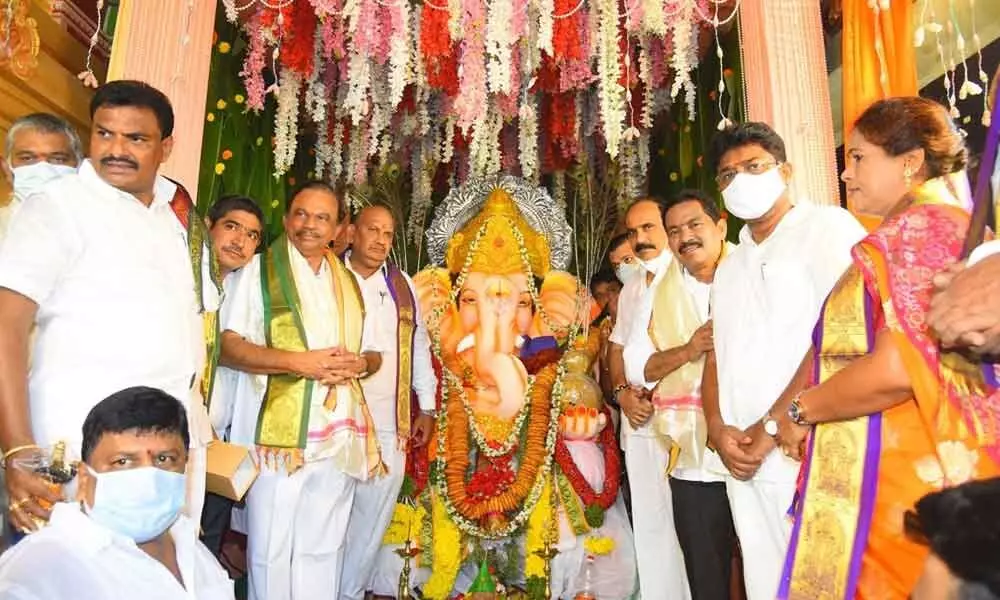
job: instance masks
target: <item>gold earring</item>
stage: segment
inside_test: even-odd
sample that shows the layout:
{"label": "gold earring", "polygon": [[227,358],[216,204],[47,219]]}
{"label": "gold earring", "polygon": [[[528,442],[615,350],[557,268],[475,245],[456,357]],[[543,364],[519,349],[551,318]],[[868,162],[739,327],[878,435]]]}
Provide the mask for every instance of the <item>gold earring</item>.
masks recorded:
{"label": "gold earring", "polygon": [[906,167],[904,171],[904,180],[905,186],[909,189],[912,184],[912,179],[913,173],[911,167]]}

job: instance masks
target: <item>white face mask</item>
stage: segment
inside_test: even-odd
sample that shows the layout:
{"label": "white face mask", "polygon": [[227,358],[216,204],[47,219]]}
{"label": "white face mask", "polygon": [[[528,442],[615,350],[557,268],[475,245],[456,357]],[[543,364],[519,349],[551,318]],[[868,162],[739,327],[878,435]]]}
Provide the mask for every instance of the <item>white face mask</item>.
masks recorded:
{"label": "white face mask", "polygon": [[623,285],[633,278],[643,273],[644,269],[643,265],[636,260],[628,263],[624,262],[618,264],[615,270],[617,278]]}
{"label": "white face mask", "polygon": [[641,261],[641,263],[646,271],[656,274],[662,269],[667,267],[672,262],[673,254],[668,249],[666,249],[661,251],[659,255],[652,259]]}
{"label": "white face mask", "polygon": [[738,173],[731,182],[722,192],[725,205],[728,212],[745,221],[758,219],[768,212],[775,204],[787,187],[777,166],[767,171],[756,175],[744,172]]}
{"label": "white face mask", "polygon": [[15,167],[11,168],[14,178],[14,194],[23,200],[37,191],[47,183],[62,176],[76,172],[76,168],[68,165],[57,165],[42,161],[32,164]]}

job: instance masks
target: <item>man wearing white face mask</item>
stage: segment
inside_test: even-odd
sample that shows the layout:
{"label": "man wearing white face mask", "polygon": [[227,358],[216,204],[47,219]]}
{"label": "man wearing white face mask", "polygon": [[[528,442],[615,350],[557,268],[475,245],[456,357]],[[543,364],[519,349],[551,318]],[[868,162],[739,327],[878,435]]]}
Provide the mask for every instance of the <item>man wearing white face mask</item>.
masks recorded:
{"label": "man wearing white face mask", "polygon": [[82,157],[81,142],[74,128],[61,118],[47,113],[34,113],[18,118],[12,123],[6,138],[5,161],[0,162],[0,168],[14,192],[8,204],[0,208],[0,241],[4,237],[12,218],[26,198],[49,181],[70,173],[74,173]]}
{"label": "man wearing white face mask", "polygon": [[640,591],[642,598],[680,600],[691,599],[683,558],[674,523],[671,489],[664,474],[670,460],[649,423],[654,412],[651,395],[643,386],[629,384],[625,368],[643,369],[643,365],[626,365],[625,358],[628,347],[650,345],[649,326],[653,308],[654,291],[666,274],[673,258],[664,224],[666,202],[653,198],[642,198],[632,204],[625,215],[626,230],[632,249],[641,261],[642,275],[628,277],[619,296],[619,306],[628,309],[619,311],[617,321],[610,337],[609,366],[614,395],[624,417],[621,427],[621,435],[631,496],[633,524]]}
{"label": "man wearing white face mask", "polygon": [[82,462],[77,479],[77,501],[55,504],[49,526],[29,537],[0,558],[0,598],[7,600],[170,600],[233,600],[234,586],[213,556],[196,538],[197,523],[180,513],[185,501],[185,470],[189,440],[187,420],[183,404],[163,391],[143,386],[119,391],[94,406],[83,423]]}
{"label": "man wearing white face mask", "polygon": [[611,240],[608,250],[608,259],[617,278],[623,285],[634,276],[645,272],[640,260],[636,257],[629,240],[628,234],[624,233],[616,236]]}
{"label": "man wearing white face mask", "polygon": [[713,142],[713,161],[727,210],[747,223],[739,234],[740,244],[716,271],[712,293],[714,353],[708,353],[702,383],[702,397],[711,446],[718,452],[709,456],[724,463],[715,467],[727,474],[727,492],[744,559],[748,600],[775,599],[791,527],[787,514],[793,498],[799,463],[773,450],[777,423],[768,411],[793,377],[801,377],[800,365],[811,341],[811,334],[824,299],[851,262],[850,250],[866,233],[854,217],[841,208],[800,203],[793,205],[787,185],[792,173],[781,137],[764,123],[745,123],[718,133]]}

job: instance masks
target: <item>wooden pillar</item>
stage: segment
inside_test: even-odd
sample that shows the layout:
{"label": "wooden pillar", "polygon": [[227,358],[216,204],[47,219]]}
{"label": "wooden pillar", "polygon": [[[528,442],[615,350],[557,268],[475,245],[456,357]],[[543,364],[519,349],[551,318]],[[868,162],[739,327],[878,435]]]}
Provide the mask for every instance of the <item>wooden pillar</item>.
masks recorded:
{"label": "wooden pillar", "polygon": [[806,2],[802,0],[743,0],[740,15],[744,78],[746,82],[748,120],[767,122],[783,137],[794,172],[791,188],[794,200],[823,204],[839,204],[832,114],[819,2]]}
{"label": "wooden pillar", "polygon": [[161,173],[182,183],[194,197],[197,191],[214,23],[217,3],[213,0],[122,0],[113,44],[108,80],[133,79],[145,81],[166,93],[172,102],[175,115],[173,155],[161,168]]}

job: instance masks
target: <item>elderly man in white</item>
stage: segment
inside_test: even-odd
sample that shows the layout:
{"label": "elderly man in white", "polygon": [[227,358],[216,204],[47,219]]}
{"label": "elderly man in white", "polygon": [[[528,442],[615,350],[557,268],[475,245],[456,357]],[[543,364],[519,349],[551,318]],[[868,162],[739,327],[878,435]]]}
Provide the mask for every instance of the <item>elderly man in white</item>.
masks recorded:
{"label": "elderly man in white", "polygon": [[[0,444],[6,464],[32,459],[61,440],[66,442],[70,455],[79,457],[82,421],[93,406],[114,391],[135,385],[153,385],[188,404],[192,448],[189,472],[189,515],[198,518],[204,493],[204,448],[212,434],[200,391],[206,352],[203,315],[217,307],[220,296],[209,270],[210,249],[198,233],[203,231],[184,188],[156,174],[172,150],[173,111],[166,96],[146,83],[116,80],[99,88],[91,101],[92,131],[89,160],[83,163],[78,174],[68,174],[44,186],[21,207],[0,250],[0,417]],[[24,531],[34,531],[50,514],[45,505],[60,499],[42,478],[24,469],[6,470],[12,524]],[[30,335],[36,323],[34,343]]]}
{"label": "elderly man in white", "polygon": [[255,449],[262,471],[247,495],[249,597],[253,600],[309,600],[326,597],[339,599],[345,539],[356,483],[385,473],[359,380],[378,372],[381,362],[355,278],[328,248],[339,232],[344,215],[343,194],[322,181],[305,182],[290,196],[283,221],[285,234],[243,268],[232,283],[221,314],[222,348],[220,363],[231,372],[221,372],[217,382],[230,390],[213,396],[215,401],[228,403],[231,412],[230,441]]}
{"label": "elderly man in white", "polygon": [[664,223],[666,205],[661,199],[645,198],[634,202],[625,214],[625,224],[633,250],[642,262],[643,272],[626,280],[619,297],[618,319],[610,337],[609,368],[614,390],[614,398],[625,417],[621,432],[632,502],[632,514],[640,592],[643,598],[684,600],[691,598],[684,562],[675,527],[670,485],[665,475],[669,462],[669,453],[662,445],[650,422],[654,412],[651,395],[638,381],[646,381],[642,376],[626,377],[626,370],[641,372],[645,365],[645,358],[626,364],[625,349],[634,346],[649,347],[650,342],[648,333],[656,288],[668,272],[672,259]]}
{"label": "elderly man in white", "polygon": [[[436,382],[431,361],[429,336],[419,312],[412,280],[396,266],[387,262],[395,230],[394,218],[387,208],[375,205],[361,209],[350,228],[351,247],[344,262],[357,278],[364,299],[367,317],[376,322],[377,346],[383,350],[381,370],[361,382],[389,472],[386,477],[359,483],[356,487],[346,543],[344,575],[340,598],[362,600],[368,590],[380,595],[394,596],[398,589],[399,569],[389,568],[399,561],[390,548],[382,549],[382,539],[392,517],[405,474],[407,450],[410,446],[423,447],[430,438],[434,422]],[[419,409],[416,415],[411,415],[411,391],[416,393]]]}
{"label": "elderly man in white", "polygon": [[739,235],[740,244],[718,268],[712,290],[715,352],[706,360],[702,393],[710,443],[728,472],[727,490],[743,556],[746,587],[749,600],[774,600],[792,527],[787,514],[793,499],[799,463],[773,450],[777,423],[767,411],[797,373],[810,342],[813,328],[824,299],[851,262],[850,250],[866,233],[854,217],[840,207],[824,207],[801,203],[793,206],[787,185],[792,173],[781,138],[765,123],[744,123],[717,134],[712,146],[718,181],[728,212],[746,222]]}
{"label": "elderly man in white", "polygon": [[74,173],[83,158],[80,140],[74,128],[60,117],[46,113],[33,113],[15,119],[8,130],[5,146],[5,161],[0,162],[0,169],[12,187],[13,193],[7,206],[0,206],[0,241],[4,237],[10,222],[27,197],[46,183],[63,175]]}

